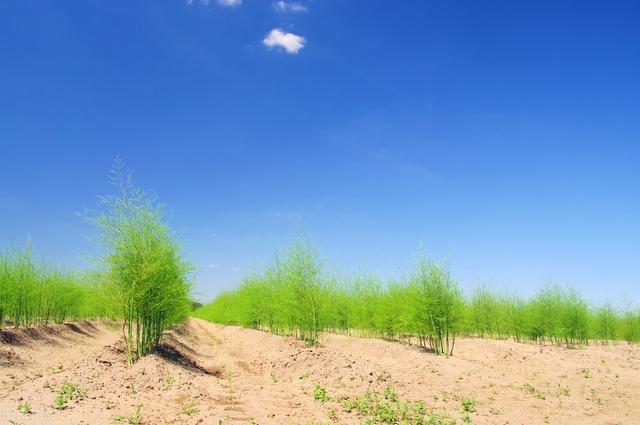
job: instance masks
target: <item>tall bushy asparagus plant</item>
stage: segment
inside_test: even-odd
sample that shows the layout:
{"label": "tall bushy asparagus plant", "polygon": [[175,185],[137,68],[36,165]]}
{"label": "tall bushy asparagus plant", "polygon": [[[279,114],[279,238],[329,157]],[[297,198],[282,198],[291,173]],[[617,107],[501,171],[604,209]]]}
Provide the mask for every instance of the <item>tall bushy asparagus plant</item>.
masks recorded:
{"label": "tall bushy asparagus plant", "polygon": [[595,310],[593,319],[594,333],[601,342],[605,344],[617,340],[620,336],[620,322],[621,320],[616,313],[615,308],[608,302]]}
{"label": "tall bushy asparagus plant", "polygon": [[351,283],[351,295],[353,298],[353,305],[352,320],[353,326],[359,330],[366,336],[375,336],[379,337],[383,336],[381,327],[378,320],[378,314],[383,293],[382,284],[375,276],[360,274],[355,277]]}
{"label": "tall bushy asparagus plant", "polygon": [[272,266],[268,267],[264,272],[253,274],[245,278],[238,290],[225,292],[211,304],[204,306],[193,315],[228,324],[236,324],[257,329],[261,329],[280,334],[293,334],[310,345],[317,345],[320,332],[325,328],[348,323],[349,319],[343,316],[334,320],[332,315],[335,310],[328,300],[332,298],[339,299],[339,295],[321,274],[320,262],[315,251],[305,238],[301,237],[294,241],[290,248],[278,257]]}
{"label": "tall bushy asparagus plant", "polygon": [[317,255],[306,239],[299,237],[278,264],[279,274],[284,291],[285,310],[289,315],[290,326],[298,333],[299,338],[311,345],[317,345],[322,321],[320,314],[322,306],[322,292],[323,282],[320,273],[320,267]]}
{"label": "tall bushy asparagus plant", "polygon": [[118,301],[123,319],[123,332],[126,342],[126,348],[129,364],[148,353],[159,344],[163,331],[187,316],[190,306],[190,294],[191,286],[188,277],[191,268],[182,258],[179,247],[165,221],[162,208],[154,197],[134,185],[131,171],[126,169],[122,160],[116,159],[110,177],[110,183],[116,188],[116,194],[99,197],[99,210],[87,212],[86,218],[100,229],[100,241],[106,251],[103,261],[107,275]]}
{"label": "tall bushy asparagus plant", "polygon": [[472,323],[467,326],[479,333],[479,336],[501,336],[501,328],[504,323],[503,310],[498,296],[493,290],[489,289],[485,284],[474,289],[468,308],[471,318],[470,319]]}
{"label": "tall bushy asparagus plant", "polygon": [[418,335],[421,345],[426,344],[438,354],[452,355],[455,343],[456,334],[458,333],[461,322],[463,302],[463,296],[456,282],[452,280],[447,269],[421,257],[409,284],[409,288],[412,294],[415,325],[418,331]]}

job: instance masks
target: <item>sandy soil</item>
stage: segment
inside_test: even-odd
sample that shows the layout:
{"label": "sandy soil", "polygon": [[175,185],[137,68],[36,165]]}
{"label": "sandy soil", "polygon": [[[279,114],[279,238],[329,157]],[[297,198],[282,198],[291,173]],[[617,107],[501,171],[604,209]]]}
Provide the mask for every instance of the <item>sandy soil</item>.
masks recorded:
{"label": "sandy soil", "polygon": [[[259,424],[360,423],[366,418],[344,408],[339,397],[355,397],[370,389],[381,392],[392,385],[400,398],[411,401],[424,400],[428,409],[461,421],[464,397],[475,401],[475,412],[468,414],[473,424],[640,424],[640,348],[626,345],[594,346],[577,350],[493,340],[469,339],[459,341],[454,358],[438,357],[401,343],[326,334],[320,348],[311,349],[292,339],[240,328],[216,325],[190,318],[185,325],[168,334],[161,350],[128,368],[116,328],[87,323],[14,333],[0,332],[0,424],[91,424],[136,423],[135,412],[139,405],[141,424]],[[56,398],[65,382],[70,397],[60,410],[54,407]],[[316,384],[325,389],[330,400],[320,402],[313,397]],[[18,405],[29,401],[29,413],[19,412]]]}

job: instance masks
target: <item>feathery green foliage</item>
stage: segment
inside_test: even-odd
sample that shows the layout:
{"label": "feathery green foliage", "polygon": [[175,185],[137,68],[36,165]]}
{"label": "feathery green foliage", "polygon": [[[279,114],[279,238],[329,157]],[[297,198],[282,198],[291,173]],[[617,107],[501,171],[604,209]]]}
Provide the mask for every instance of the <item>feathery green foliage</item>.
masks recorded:
{"label": "feathery green foliage", "polygon": [[100,197],[100,210],[87,212],[84,216],[100,230],[100,242],[106,251],[104,259],[105,275],[124,321],[123,327],[129,364],[158,346],[163,331],[186,317],[191,308],[190,292],[191,286],[188,277],[191,267],[181,257],[180,250],[164,219],[162,208],[151,195],[133,185],[131,170],[126,170],[122,161],[117,159],[109,179],[118,191],[116,195]]}
{"label": "feathery green foliage", "polygon": [[66,321],[110,316],[109,304],[106,300],[108,296],[100,282],[100,276],[93,274],[74,271],[45,265],[40,259],[34,258],[29,242],[24,249],[8,250],[0,254],[0,326],[42,326],[54,323],[62,323]]}
{"label": "feathery green foliage", "polygon": [[327,326],[322,320],[328,308],[326,301],[330,292],[328,283],[319,275],[320,269],[318,257],[306,240],[300,238],[288,250],[260,275],[256,274],[248,276],[241,287],[236,291],[221,294],[214,305],[206,305],[197,310],[197,315],[207,312],[217,322],[234,324],[246,327],[271,331],[279,334],[294,335],[312,345],[317,344],[319,332]]}
{"label": "feathery green foliage", "polygon": [[423,258],[419,262],[417,268],[409,282],[407,289],[410,294],[411,303],[409,305],[413,312],[414,335],[418,337],[421,346],[429,345],[437,354],[452,355],[455,342],[455,336],[459,332],[464,300],[463,296],[457,285],[450,277],[449,273],[445,267],[434,264]]}
{"label": "feathery green foliage", "polygon": [[640,342],[640,312],[630,309],[623,312],[608,304],[593,309],[575,289],[548,285],[528,299],[509,293],[495,291],[486,286],[478,286],[467,299],[442,263],[438,264],[421,257],[407,280],[384,283],[373,275],[361,274],[350,280],[341,281],[322,272],[317,254],[303,238],[290,249],[263,272],[246,276],[239,288],[222,293],[214,300],[195,311],[193,315],[213,322],[238,325],[285,335],[295,335],[312,345],[318,344],[320,332],[327,331],[405,341],[431,350],[437,354],[453,355],[456,336],[483,337],[558,344],[573,348],[585,345],[594,340],[606,343],[623,339],[631,343]]}

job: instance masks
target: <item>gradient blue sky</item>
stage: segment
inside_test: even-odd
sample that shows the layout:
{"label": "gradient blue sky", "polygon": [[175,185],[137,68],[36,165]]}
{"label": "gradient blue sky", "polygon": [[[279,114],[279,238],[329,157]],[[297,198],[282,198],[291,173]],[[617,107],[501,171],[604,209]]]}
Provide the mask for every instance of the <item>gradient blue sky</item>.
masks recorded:
{"label": "gradient blue sky", "polygon": [[[121,155],[136,172],[138,184],[155,191],[172,212],[172,226],[180,232],[189,259],[198,265],[197,286],[200,299],[207,299],[238,282],[242,275],[265,264],[299,230],[306,231],[322,252],[326,263],[342,274],[367,268],[387,278],[405,275],[420,242],[432,257],[447,257],[453,273],[466,289],[479,282],[529,293],[546,282],[572,283],[592,299],[640,300],[640,6],[637,1],[454,1],[300,0],[298,10],[289,2],[281,11],[268,0],[155,1],[119,0],[2,0],[0,10],[0,244],[20,244],[30,235],[36,252],[55,262],[83,266],[94,248],[86,238],[93,230],[73,214],[109,190],[105,177],[115,155]],[[284,47],[263,42],[277,28]]]}

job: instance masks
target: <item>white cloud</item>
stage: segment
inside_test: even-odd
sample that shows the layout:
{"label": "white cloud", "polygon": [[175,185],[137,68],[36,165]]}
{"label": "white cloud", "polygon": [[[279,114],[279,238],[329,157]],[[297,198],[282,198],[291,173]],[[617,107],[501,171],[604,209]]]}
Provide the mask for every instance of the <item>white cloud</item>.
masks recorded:
{"label": "white cloud", "polygon": [[299,2],[293,1],[278,0],[273,3],[273,7],[278,11],[283,13],[292,12],[296,13],[297,12],[305,12],[309,9]]}
{"label": "white cloud", "polygon": [[242,0],[217,0],[218,4],[219,4],[226,7],[236,7],[241,5],[242,4]]}
{"label": "white cloud", "polygon": [[272,30],[263,40],[263,44],[271,48],[279,46],[285,49],[289,54],[297,54],[304,46],[306,42],[305,38],[295,34],[286,32],[281,29],[277,28]]}
{"label": "white cloud", "polygon": [[[236,7],[241,5],[242,4],[242,0],[216,0],[219,5],[226,7]],[[202,5],[206,7],[210,5],[211,1],[212,0],[198,0],[198,2]],[[194,2],[194,0],[186,0],[186,5],[191,6]]]}
{"label": "white cloud", "polygon": [[219,264],[209,264],[208,267],[211,268],[219,268],[222,266]]}

